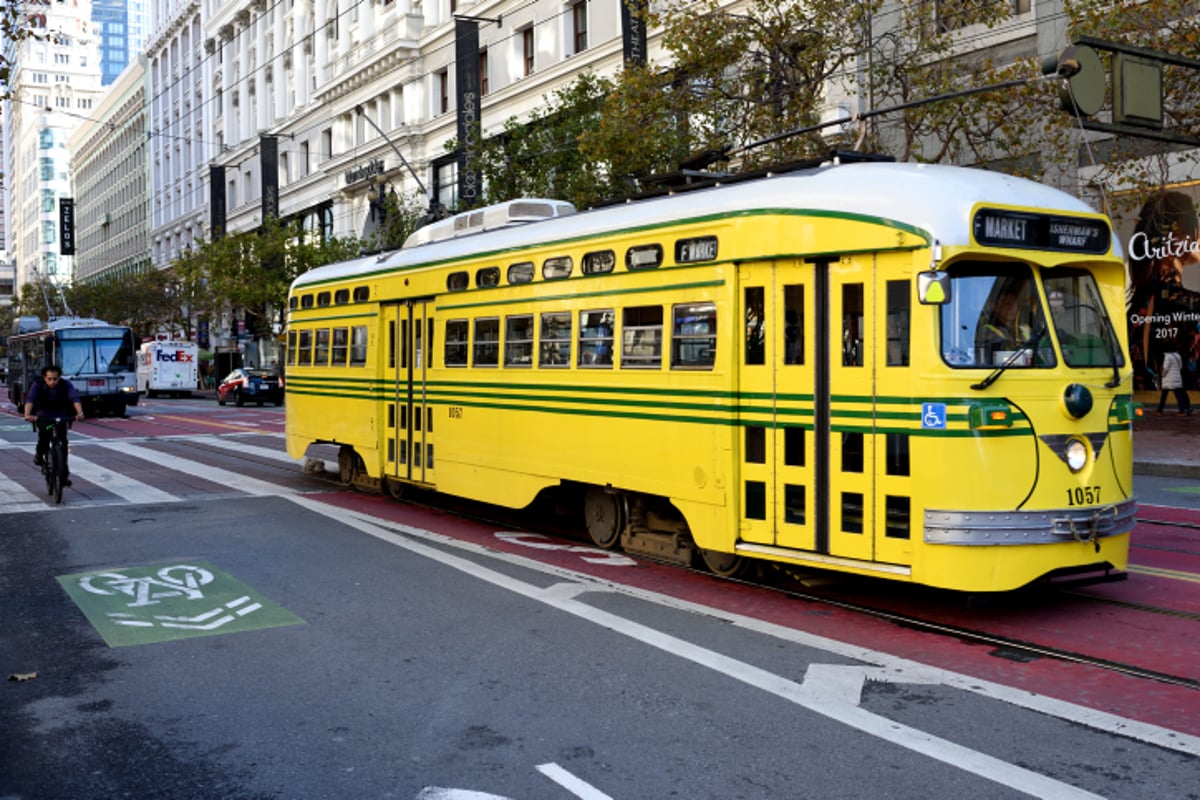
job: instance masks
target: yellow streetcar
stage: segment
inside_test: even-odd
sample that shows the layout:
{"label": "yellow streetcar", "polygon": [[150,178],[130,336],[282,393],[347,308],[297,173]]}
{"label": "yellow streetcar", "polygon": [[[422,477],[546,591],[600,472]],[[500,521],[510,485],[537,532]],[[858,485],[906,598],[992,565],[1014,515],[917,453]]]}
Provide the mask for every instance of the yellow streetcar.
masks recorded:
{"label": "yellow streetcar", "polygon": [[548,490],[579,504],[594,543],[735,574],[753,558],[969,591],[1005,591],[1054,576],[1116,577],[1126,566],[1133,515],[1131,399],[1124,326],[1113,324],[1124,304],[1124,264],[1108,220],[1066,193],[1010,176],[955,167],[869,162],[825,165],[738,180],[585,212],[553,200],[519,200],[463,213],[418,230],[401,250],[315,269],[295,280],[289,300],[287,444],[296,459],[315,443],[337,444],[343,481],[398,496],[408,485],[518,509]]}

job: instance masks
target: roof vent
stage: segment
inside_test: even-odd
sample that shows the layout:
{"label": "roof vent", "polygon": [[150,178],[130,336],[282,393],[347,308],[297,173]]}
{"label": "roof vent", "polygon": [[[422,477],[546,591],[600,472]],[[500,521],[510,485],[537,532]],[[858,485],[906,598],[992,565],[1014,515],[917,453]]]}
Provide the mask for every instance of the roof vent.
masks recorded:
{"label": "roof vent", "polygon": [[572,204],[562,201],[542,199],[519,199],[461,213],[449,218],[433,223],[419,229],[409,236],[404,245],[405,248],[446,240],[472,234],[574,214],[576,210]]}

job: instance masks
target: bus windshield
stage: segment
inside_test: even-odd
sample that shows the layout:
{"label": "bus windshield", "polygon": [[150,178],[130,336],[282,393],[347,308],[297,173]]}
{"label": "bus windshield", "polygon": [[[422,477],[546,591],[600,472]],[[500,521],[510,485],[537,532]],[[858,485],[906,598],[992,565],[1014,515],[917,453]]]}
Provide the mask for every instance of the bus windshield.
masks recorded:
{"label": "bus windshield", "polygon": [[118,372],[135,368],[131,339],[127,335],[113,338],[64,338],[60,343],[60,352],[61,364],[64,374],[73,375]]}
{"label": "bus windshield", "polygon": [[986,368],[1002,367],[1017,368],[1055,366],[1056,357],[1048,339],[1042,305],[1030,268],[1023,266],[970,263],[951,270],[951,301],[941,307],[941,343],[943,359],[952,366]]}
{"label": "bus windshield", "polygon": [[1065,268],[1046,273],[1045,286],[1051,314],[1061,348],[1064,362],[1070,367],[1122,367],[1125,363],[1123,354],[1117,345],[1117,339],[1093,276],[1085,270]]}

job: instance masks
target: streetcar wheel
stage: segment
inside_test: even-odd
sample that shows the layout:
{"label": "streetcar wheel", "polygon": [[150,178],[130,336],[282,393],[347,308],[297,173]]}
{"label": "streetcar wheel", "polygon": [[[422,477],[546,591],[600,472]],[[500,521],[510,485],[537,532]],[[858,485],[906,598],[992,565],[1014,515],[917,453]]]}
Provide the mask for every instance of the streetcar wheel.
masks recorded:
{"label": "streetcar wheel", "polygon": [[621,496],[619,492],[606,490],[598,486],[589,486],[584,499],[586,524],[590,537],[595,545],[603,549],[612,549],[618,544],[623,525]]}
{"label": "streetcar wheel", "polygon": [[343,484],[349,486],[353,481],[358,471],[358,459],[353,449],[345,446],[339,449],[338,459],[339,471],[339,478]]}
{"label": "streetcar wheel", "polygon": [[730,578],[737,577],[745,573],[748,563],[746,559],[739,555],[704,549],[700,549],[700,554],[705,564],[711,572],[721,577]]}
{"label": "streetcar wheel", "polygon": [[386,493],[392,500],[402,500],[405,494],[406,484],[402,483],[401,481],[385,478],[384,483]]}

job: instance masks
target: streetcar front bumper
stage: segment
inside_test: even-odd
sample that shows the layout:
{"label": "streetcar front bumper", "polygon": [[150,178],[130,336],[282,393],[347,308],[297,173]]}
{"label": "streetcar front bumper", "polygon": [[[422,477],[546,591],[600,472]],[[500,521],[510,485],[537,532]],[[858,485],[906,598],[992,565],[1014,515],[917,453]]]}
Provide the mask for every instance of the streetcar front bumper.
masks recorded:
{"label": "streetcar front bumper", "polygon": [[944,510],[926,510],[924,522],[924,539],[925,543],[967,546],[1048,544],[1075,541],[1087,543],[1129,532],[1133,527],[1137,504],[1135,500],[1129,499],[1119,503],[1087,509],[1054,509],[1038,511],[989,512]]}

